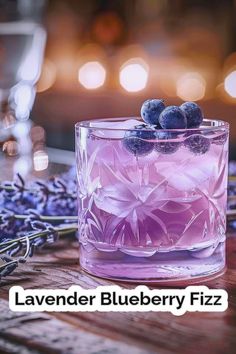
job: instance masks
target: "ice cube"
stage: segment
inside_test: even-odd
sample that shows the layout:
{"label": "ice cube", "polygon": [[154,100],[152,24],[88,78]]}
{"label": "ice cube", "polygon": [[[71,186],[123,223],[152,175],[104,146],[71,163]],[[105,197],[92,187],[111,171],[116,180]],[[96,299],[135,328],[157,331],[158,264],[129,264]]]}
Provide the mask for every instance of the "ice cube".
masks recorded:
{"label": "ice cube", "polygon": [[158,173],[162,175],[167,181],[169,186],[173,187],[180,191],[188,191],[200,186],[203,183],[210,180],[217,172],[217,158],[215,155],[208,153],[203,156],[195,156],[188,154],[183,153],[182,156],[182,160],[177,159],[175,160],[175,156],[173,156],[172,161],[166,161],[156,162],[155,166]]}
{"label": "ice cube", "polygon": [[97,128],[93,130],[92,134],[96,137],[107,139],[121,139],[125,136],[126,129],[133,129],[138,125],[142,123],[139,120],[135,119],[131,118],[133,119],[128,119],[124,121],[112,121],[114,122],[108,121],[97,121],[91,122],[91,128]]}

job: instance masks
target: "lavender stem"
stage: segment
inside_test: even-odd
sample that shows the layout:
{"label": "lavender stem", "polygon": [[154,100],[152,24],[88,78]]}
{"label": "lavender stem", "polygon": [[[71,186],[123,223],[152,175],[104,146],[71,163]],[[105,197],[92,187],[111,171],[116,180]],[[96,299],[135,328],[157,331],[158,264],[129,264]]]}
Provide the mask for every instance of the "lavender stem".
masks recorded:
{"label": "lavender stem", "polygon": [[[76,216],[49,216],[39,215],[39,220],[44,221],[61,221],[68,220],[77,221],[78,219],[78,217]],[[15,214],[14,217],[15,219],[19,219],[23,220],[27,218],[30,215],[21,215]]]}
{"label": "lavender stem", "polygon": [[[29,236],[23,236],[16,239],[11,240],[3,243],[4,244],[0,244],[0,254],[5,252],[10,249],[14,246],[19,242],[24,242],[28,240],[31,241],[36,238],[43,236],[45,236],[48,234],[48,230],[44,230],[46,231],[41,231]],[[77,224],[71,224],[66,227],[55,227],[54,230],[60,234],[58,235],[63,235],[69,233],[75,232],[78,229]],[[2,246],[8,246],[6,247],[5,247],[1,249]]]}

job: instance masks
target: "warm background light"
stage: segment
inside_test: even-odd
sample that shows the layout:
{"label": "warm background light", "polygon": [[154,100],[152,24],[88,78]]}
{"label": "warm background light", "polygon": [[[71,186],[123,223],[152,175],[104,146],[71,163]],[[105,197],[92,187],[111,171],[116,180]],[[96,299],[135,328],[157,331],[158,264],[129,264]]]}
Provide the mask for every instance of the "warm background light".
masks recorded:
{"label": "warm background light", "polygon": [[90,61],[92,62],[88,62],[82,66],[79,70],[78,77],[79,82],[87,89],[95,89],[100,87],[104,84],[106,77],[106,72],[104,68],[99,62],[95,61]]}
{"label": "warm background light", "polygon": [[139,60],[132,59],[123,64],[123,65],[120,70],[119,80],[121,85],[126,91],[131,92],[137,92],[142,90],[146,87],[148,79],[148,67],[145,63],[140,60]]}
{"label": "warm background light", "polygon": [[236,71],[232,71],[228,76],[227,75],[224,81],[224,88],[225,90],[231,97],[236,98]]}
{"label": "warm background light", "polygon": [[[139,114],[140,107],[143,101],[149,98],[164,98],[166,105],[178,105],[185,101],[196,101],[202,108],[206,117],[218,117],[229,121],[231,128],[231,142],[236,142],[236,121],[235,117],[236,93],[236,53],[233,16],[235,8],[234,1],[219,1],[207,7],[203,0],[194,5],[182,0],[177,2],[161,1],[109,2],[110,6],[104,6],[104,2],[84,2],[71,0],[45,1],[48,5],[42,13],[42,19],[47,31],[47,41],[42,72],[36,87],[37,94],[33,108],[31,108],[35,92],[25,85],[32,86],[36,81],[39,63],[37,57],[38,46],[33,45],[33,49],[29,50],[31,46],[29,37],[29,48],[21,55],[6,55],[1,51],[1,58],[7,62],[21,61],[17,68],[17,79],[22,80],[16,91],[14,82],[14,91],[11,97],[13,116],[1,118],[4,130],[0,135],[3,142],[12,140],[15,136],[9,136],[14,124],[31,122],[30,132],[32,168],[34,152],[46,151],[45,144],[54,148],[74,150],[73,130],[74,124],[78,121],[100,117],[108,117],[131,116]],[[25,132],[21,132],[17,141],[19,148],[18,156],[22,150],[29,150],[30,145]],[[9,143],[4,146],[5,155],[17,152],[15,144]],[[236,150],[235,145],[232,150],[231,157],[236,159]],[[5,92],[0,89],[0,99],[4,99]],[[45,175],[50,172],[50,168],[44,171]],[[19,43],[16,38],[15,51]],[[17,130],[22,130],[22,126],[17,126]],[[50,159],[51,151],[47,150]],[[7,78],[9,73],[5,72]]]}
{"label": "warm background light", "polygon": [[37,85],[37,92],[43,92],[47,90],[51,87],[52,87],[56,80],[56,74],[57,72],[55,64],[51,61],[47,59],[45,59],[44,62],[41,75],[39,81]]}
{"label": "warm background light", "polygon": [[190,72],[181,76],[177,81],[176,86],[176,90],[177,96],[186,101],[197,101],[203,98],[205,94],[206,88],[206,83],[203,77],[199,73],[195,72]]}

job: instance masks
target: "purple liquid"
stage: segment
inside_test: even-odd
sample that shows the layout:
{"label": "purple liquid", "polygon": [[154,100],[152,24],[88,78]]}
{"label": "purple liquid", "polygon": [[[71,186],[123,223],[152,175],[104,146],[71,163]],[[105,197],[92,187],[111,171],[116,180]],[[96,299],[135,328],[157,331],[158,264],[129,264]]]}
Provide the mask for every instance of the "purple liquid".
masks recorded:
{"label": "purple liquid", "polygon": [[[225,265],[225,219],[227,175],[228,142],[224,140],[222,131],[209,136],[211,143],[210,149],[204,155],[195,155],[182,145],[174,154],[161,154],[154,150],[149,155],[137,157],[128,152],[124,147],[120,136],[111,133],[107,138],[95,131],[86,136],[86,146],[79,146],[78,163],[80,234],[80,261],[83,268],[89,272],[98,276],[125,280],[160,281],[179,280],[206,276],[221,271]],[[80,136],[79,144],[83,140]]]}

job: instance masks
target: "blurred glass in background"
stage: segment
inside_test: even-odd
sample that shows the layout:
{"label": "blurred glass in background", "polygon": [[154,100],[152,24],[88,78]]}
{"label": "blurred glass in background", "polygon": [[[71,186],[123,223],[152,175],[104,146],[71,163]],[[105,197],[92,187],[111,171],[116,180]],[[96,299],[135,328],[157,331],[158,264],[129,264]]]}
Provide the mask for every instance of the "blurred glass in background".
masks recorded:
{"label": "blurred glass in background", "polygon": [[43,3],[42,1],[38,1],[36,7],[32,6],[34,2],[26,0],[19,0],[17,1],[1,1],[0,4],[0,75],[0,141],[3,153],[9,156],[17,156],[14,162],[13,172],[18,172],[25,176],[31,168],[31,155],[32,145],[30,137],[31,123],[29,119],[31,109],[33,105],[35,97],[35,85],[40,75],[46,39],[46,32],[38,22]]}

